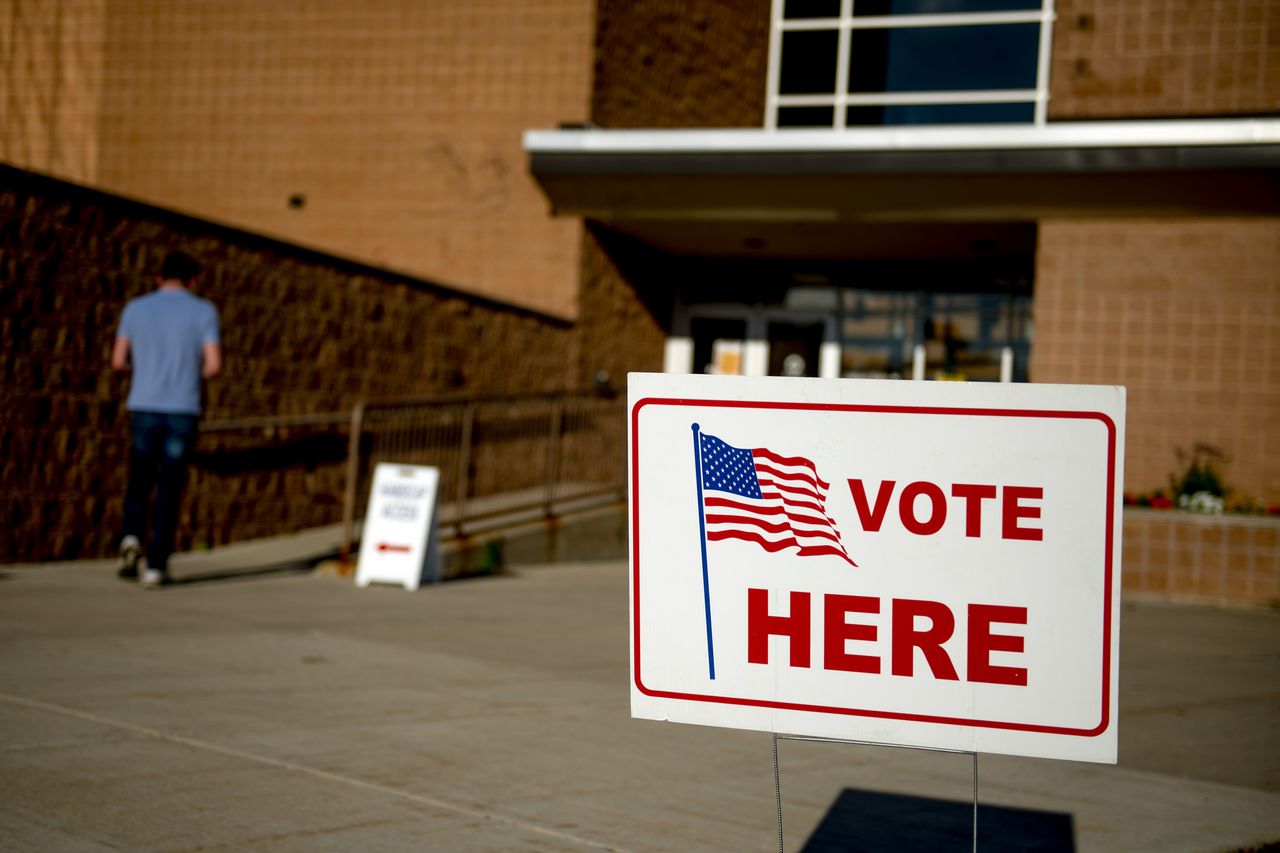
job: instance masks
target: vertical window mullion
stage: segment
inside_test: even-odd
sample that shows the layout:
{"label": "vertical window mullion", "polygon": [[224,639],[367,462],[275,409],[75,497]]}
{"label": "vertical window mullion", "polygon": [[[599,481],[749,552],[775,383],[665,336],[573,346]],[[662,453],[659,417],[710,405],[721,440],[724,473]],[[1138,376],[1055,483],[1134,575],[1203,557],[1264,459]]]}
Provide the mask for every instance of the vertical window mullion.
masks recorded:
{"label": "vertical window mullion", "polygon": [[771,6],[772,22],[769,38],[767,76],[767,89],[765,111],[765,130],[777,130],[778,100],[780,81],[781,44],[783,31],[784,0],[772,0]]}
{"label": "vertical window mullion", "polygon": [[838,34],[837,67],[834,109],[834,127],[839,130],[846,129],[847,98],[851,44],[852,37],[851,28],[854,0],[841,0],[840,19],[840,26]]}
{"label": "vertical window mullion", "polygon": [[1047,111],[1049,95],[1049,81],[1053,24],[1056,18],[1054,0],[1042,0],[1041,9],[1040,39],[1038,56],[1037,79],[1037,92],[1034,121],[1035,126],[1044,126],[1047,122]]}

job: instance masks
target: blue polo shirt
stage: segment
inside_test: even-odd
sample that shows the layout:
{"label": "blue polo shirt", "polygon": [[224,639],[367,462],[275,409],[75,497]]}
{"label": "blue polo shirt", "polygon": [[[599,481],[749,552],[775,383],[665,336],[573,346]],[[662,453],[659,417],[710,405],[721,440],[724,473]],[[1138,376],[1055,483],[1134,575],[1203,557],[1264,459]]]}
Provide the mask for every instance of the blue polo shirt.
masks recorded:
{"label": "blue polo shirt", "polygon": [[213,304],[184,290],[166,290],[160,289],[129,301],[121,317],[117,337],[129,339],[132,363],[132,382],[126,405],[128,410],[175,414],[200,415],[203,347],[207,343],[220,343],[219,315]]}

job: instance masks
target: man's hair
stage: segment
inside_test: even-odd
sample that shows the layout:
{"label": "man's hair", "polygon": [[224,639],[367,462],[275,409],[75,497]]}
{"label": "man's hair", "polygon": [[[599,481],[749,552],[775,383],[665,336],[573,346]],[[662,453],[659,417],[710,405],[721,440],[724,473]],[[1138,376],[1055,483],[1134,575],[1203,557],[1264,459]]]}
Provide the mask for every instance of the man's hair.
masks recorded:
{"label": "man's hair", "polygon": [[194,258],[182,251],[171,251],[166,255],[160,270],[160,279],[165,280],[175,279],[185,283],[197,277],[201,270],[201,266]]}

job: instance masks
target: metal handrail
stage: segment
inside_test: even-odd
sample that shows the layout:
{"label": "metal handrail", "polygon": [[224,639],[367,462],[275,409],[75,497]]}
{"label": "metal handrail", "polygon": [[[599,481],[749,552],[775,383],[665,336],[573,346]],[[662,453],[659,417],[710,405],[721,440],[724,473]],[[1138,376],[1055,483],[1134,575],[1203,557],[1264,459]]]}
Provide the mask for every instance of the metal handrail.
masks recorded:
{"label": "metal handrail", "polygon": [[[539,400],[555,400],[570,395],[590,396],[600,399],[612,399],[612,395],[593,389],[477,394],[470,394],[455,392],[397,398],[376,398],[358,402],[355,408],[381,409],[464,403],[476,403],[523,402]],[[204,421],[200,426],[201,433],[292,426],[346,424],[351,422],[355,409],[349,411],[267,415]]]}
{"label": "metal handrail", "polygon": [[440,500],[448,503],[455,536],[466,537],[473,522],[537,510],[544,518],[554,518],[559,501],[597,499],[602,496],[622,495],[625,485],[623,400],[595,389],[475,395],[458,393],[360,401],[350,411],[232,418],[205,422],[201,432],[222,434],[241,432],[292,433],[295,428],[307,428],[335,438],[346,430],[346,456],[342,478],[342,555],[345,563],[355,542],[361,495],[368,488],[375,463],[429,464],[441,469]]}
{"label": "metal handrail", "polygon": [[220,432],[262,428],[266,429],[295,426],[332,425],[349,423],[352,415],[348,412],[331,412],[327,413],[259,416],[208,421],[201,423],[200,428],[201,432]]}
{"label": "metal handrail", "polygon": [[[564,456],[586,432],[597,438],[601,431],[609,433],[604,440],[616,452],[617,470],[601,469],[595,457],[587,472],[580,464],[574,475],[590,477],[591,487],[579,487],[578,494],[621,493],[626,480],[623,459],[625,432],[621,400],[594,390],[513,393],[509,394],[470,395],[456,394],[364,402],[351,412],[343,530],[343,558],[347,558],[355,541],[355,526],[361,489],[372,477],[372,466],[379,456],[402,454],[405,458],[384,460],[408,463],[417,457],[442,469],[441,498],[451,500],[455,536],[465,538],[470,522],[519,511],[540,509],[545,518],[554,518],[558,490],[565,485]],[[528,472],[541,459],[541,485],[531,489],[527,499],[495,511],[476,505],[480,499],[497,493],[480,485],[484,473]],[[448,447],[431,442],[430,431],[456,431],[456,446]],[[365,451],[364,442],[380,430],[391,436],[385,449],[374,446]],[[485,439],[486,430],[501,430],[516,423],[513,433]],[[567,427],[567,416],[586,417],[590,422]],[[510,447],[495,453],[491,445],[505,441]]]}

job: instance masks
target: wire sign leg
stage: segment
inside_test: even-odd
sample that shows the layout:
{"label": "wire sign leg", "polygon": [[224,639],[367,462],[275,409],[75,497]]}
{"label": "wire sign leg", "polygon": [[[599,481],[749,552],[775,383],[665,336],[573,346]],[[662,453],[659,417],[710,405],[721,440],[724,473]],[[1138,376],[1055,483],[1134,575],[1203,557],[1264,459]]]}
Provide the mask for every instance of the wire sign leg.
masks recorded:
{"label": "wire sign leg", "polygon": [[775,784],[779,853],[785,853],[784,849],[782,803],[780,781],[778,753],[778,737],[776,733],[773,734],[773,764]]}
{"label": "wire sign leg", "polygon": [[[953,754],[967,754],[960,750],[957,750],[884,743],[792,735],[783,735],[781,739],[801,741],[851,744],[910,749]],[[779,853],[785,853],[784,844],[782,802],[780,779],[778,748],[779,735],[773,732],[773,767],[774,773]],[[972,767],[973,800],[972,805],[972,850],[977,853],[978,847],[978,752],[970,752]]]}
{"label": "wire sign leg", "polygon": [[978,848],[978,753],[971,753],[972,758],[973,776],[973,802],[972,825],[972,850],[976,853]]}

